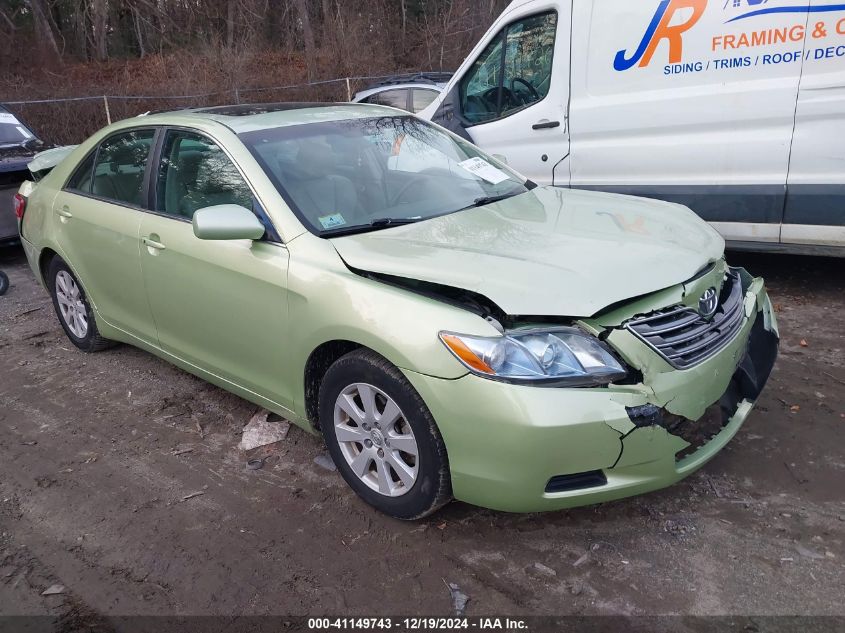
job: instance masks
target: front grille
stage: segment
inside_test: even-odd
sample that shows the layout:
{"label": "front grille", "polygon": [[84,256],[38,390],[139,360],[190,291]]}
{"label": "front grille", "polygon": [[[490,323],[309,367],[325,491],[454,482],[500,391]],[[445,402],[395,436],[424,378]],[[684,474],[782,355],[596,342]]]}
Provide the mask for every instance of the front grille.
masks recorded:
{"label": "front grille", "polygon": [[690,368],[712,356],[731,342],[742,326],[744,313],[742,284],[738,273],[730,271],[727,276],[719,298],[719,307],[710,321],[688,306],[677,306],[657,311],[646,316],[633,319],[626,323],[625,327],[654,350],[674,367],[680,369]]}

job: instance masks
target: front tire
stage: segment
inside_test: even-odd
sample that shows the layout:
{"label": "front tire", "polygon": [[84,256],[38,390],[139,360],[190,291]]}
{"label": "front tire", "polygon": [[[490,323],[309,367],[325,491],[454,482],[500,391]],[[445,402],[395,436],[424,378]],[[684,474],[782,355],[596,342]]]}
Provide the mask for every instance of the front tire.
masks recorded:
{"label": "front tire", "polygon": [[113,346],[114,342],[104,338],[99,334],[93,312],[88,301],[81,284],[65,262],[57,256],[51,260],[48,271],[48,283],[54,307],[60,323],[70,341],[82,351],[91,353],[103,350]]}
{"label": "front tire", "polygon": [[396,367],[374,352],[367,350],[356,350],[336,361],[327,372],[320,389],[319,400],[320,425],[333,461],[348,484],[365,501],[383,513],[402,520],[416,520],[431,514],[451,500],[451,484],[446,449],[432,416],[422,399]]}

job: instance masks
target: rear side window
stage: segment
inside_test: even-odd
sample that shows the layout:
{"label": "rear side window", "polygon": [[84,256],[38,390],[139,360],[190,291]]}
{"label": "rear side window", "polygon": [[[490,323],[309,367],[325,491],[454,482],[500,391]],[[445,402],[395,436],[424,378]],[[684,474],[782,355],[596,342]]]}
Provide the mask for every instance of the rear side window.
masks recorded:
{"label": "rear side window", "polygon": [[167,133],[161,156],[156,191],[156,210],[168,215],[191,219],[196,211],[202,208],[224,204],[234,204],[253,210],[253,194],[236,167],[219,146],[209,139],[198,134],[182,131],[172,130]]}
{"label": "rear side window", "polygon": [[143,202],[143,188],[144,176],[154,136],[154,130],[137,130],[110,137],[100,145],[95,159],[91,192],[94,196],[119,203],[140,207]]}
{"label": "rear side window", "polygon": [[78,166],[76,171],[67,183],[67,188],[75,191],[91,194],[93,168],[96,155],[96,151],[94,151]]}
{"label": "rear side window", "polygon": [[408,89],[395,89],[393,90],[388,90],[378,93],[375,96],[377,100],[375,103],[408,111]]}
{"label": "rear side window", "polygon": [[439,93],[438,91],[426,89],[420,89],[418,88],[413,90],[413,112],[418,113],[424,109],[436,99]]}

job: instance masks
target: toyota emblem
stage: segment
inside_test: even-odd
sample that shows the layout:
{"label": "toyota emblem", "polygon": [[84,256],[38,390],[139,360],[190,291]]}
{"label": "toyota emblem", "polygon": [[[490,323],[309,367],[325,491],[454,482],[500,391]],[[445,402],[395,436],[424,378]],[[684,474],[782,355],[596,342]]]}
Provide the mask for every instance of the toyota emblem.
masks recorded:
{"label": "toyota emblem", "polygon": [[712,287],[703,293],[699,301],[699,312],[702,317],[709,320],[715,315],[718,307],[718,294],[716,288]]}

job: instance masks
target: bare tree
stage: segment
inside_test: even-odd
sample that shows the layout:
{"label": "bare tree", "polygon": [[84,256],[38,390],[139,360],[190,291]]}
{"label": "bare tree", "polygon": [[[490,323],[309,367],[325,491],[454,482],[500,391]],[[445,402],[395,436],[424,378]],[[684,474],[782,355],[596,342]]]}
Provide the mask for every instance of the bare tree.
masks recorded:
{"label": "bare tree", "polygon": [[309,80],[313,79],[316,74],[316,48],[314,34],[312,27],[306,0],[295,0],[295,6],[296,6],[302,30],[305,47],[306,64]]}

